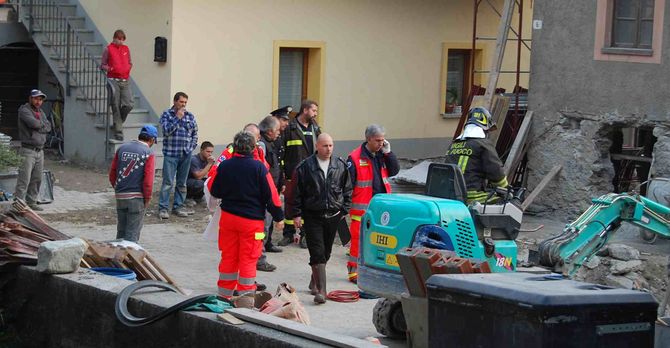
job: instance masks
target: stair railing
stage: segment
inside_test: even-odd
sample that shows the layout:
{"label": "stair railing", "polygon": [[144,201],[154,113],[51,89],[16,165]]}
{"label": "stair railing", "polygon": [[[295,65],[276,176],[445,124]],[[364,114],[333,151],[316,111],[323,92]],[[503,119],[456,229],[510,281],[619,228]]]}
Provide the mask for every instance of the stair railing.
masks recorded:
{"label": "stair railing", "polygon": [[[25,6],[26,0],[15,0],[9,2],[14,4],[18,13],[23,3],[23,10],[28,12],[29,23],[28,28],[32,36],[38,28],[46,36],[51,47],[51,51],[57,59],[61,60],[65,78],[65,91],[67,96],[71,96],[73,86],[76,86],[79,93],[88,103],[95,115],[103,117],[106,126],[109,122],[107,78],[105,72],[100,69],[100,58],[93,55],[80,37],[72,24],[73,19],[65,15],[56,2],[52,0],[27,0],[28,4]],[[105,146],[107,146],[110,132],[106,132]]]}
{"label": "stair railing", "polygon": [[32,4],[28,7],[30,20],[34,31],[35,26],[40,28],[52,45],[52,50],[58,57],[63,59],[66,78],[65,85],[66,95],[71,96],[71,88],[74,82],[81,91],[82,96],[87,99],[96,113],[104,113],[107,103],[106,74],[100,68],[100,60],[95,58],[86,46],[84,41],[80,39],[78,34],[71,23],[71,19],[64,15],[54,0],[28,0]]}

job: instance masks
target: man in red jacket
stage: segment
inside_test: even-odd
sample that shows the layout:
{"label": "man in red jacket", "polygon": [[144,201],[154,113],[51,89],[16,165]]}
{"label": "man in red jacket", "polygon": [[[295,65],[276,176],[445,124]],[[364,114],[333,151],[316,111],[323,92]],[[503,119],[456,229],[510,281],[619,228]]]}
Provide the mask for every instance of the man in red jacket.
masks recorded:
{"label": "man in red jacket", "polygon": [[113,121],[114,137],[118,140],[123,140],[123,124],[126,120],[127,116],[134,106],[133,98],[129,83],[129,76],[132,66],[132,62],[130,52],[128,46],[124,45],[126,38],[125,33],[121,29],[114,31],[113,40],[103,51],[101,62],[101,69],[107,72],[107,76],[112,88],[110,99],[113,115]]}

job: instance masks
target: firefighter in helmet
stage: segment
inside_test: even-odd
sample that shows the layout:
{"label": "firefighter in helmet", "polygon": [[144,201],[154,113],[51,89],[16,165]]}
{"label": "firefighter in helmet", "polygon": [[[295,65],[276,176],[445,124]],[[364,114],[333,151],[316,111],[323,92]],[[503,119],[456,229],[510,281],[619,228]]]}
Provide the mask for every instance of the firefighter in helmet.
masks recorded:
{"label": "firefighter in helmet", "polygon": [[494,145],[487,137],[489,132],[496,129],[496,125],[487,109],[482,107],[474,107],[469,111],[467,120],[462,134],[452,142],[446,155],[446,162],[456,164],[463,173],[467,188],[467,200],[468,204],[475,202],[485,203],[493,203],[499,198],[494,195],[490,197],[486,190],[487,185],[506,188],[508,184],[503,168],[503,164],[498,156]]}

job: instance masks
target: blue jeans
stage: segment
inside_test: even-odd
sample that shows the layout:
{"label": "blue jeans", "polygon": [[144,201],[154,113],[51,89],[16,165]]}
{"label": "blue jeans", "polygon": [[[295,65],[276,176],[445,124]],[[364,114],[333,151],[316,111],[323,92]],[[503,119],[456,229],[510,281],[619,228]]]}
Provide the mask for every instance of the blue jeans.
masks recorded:
{"label": "blue jeans", "polygon": [[187,191],[186,184],[188,174],[191,160],[190,154],[186,154],[181,157],[177,157],[165,156],[163,160],[163,165],[162,176],[163,176],[159,199],[159,210],[168,210],[170,199],[170,194],[172,190],[175,177],[176,175],[176,188],[174,196],[173,209],[178,209],[183,205]]}
{"label": "blue jeans", "polygon": [[144,198],[133,198],[131,199],[116,199],[117,213],[117,233],[116,238],[136,242],[140,239],[140,232],[142,228],[145,209],[144,204]]}

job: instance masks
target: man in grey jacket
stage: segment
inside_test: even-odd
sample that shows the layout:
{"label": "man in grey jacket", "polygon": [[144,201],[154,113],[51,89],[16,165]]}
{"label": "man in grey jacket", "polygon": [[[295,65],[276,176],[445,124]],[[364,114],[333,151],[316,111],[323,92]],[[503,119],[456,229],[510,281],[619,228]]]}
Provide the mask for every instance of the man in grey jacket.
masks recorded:
{"label": "man in grey jacket", "polygon": [[46,136],[51,130],[51,125],[41,107],[46,96],[41,90],[33,89],[30,93],[28,103],[23,104],[18,110],[18,136],[21,143],[21,147],[18,153],[22,156],[23,161],[19,169],[18,177],[15,194],[15,197],[25,200],[33,210],[39,211],[44,210],[37,205],[37,201],[42,175],[44,159],[44,155],[43,148],[46,141]]}

